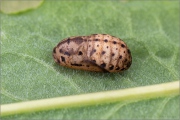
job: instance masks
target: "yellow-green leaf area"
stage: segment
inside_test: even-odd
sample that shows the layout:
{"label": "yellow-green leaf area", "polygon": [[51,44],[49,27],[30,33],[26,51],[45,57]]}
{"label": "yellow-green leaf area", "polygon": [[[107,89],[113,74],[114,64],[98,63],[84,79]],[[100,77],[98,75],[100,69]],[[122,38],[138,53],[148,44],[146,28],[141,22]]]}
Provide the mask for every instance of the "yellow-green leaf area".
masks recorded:
{"label": "yellow-green leaf area", "polygon": [[14,14],[25,11],[32,9],[34,9],[41,5],[44,0],[1,0],[1,6],[0,8],[1,12],[8,14]]}

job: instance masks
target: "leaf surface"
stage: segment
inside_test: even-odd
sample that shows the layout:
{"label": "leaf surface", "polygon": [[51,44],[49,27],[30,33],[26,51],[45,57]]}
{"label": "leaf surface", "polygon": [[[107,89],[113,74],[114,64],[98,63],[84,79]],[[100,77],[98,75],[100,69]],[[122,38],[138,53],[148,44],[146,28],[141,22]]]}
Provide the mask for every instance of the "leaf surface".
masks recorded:
{"label": "leaf surface", "polygon": [[[140,1],[129,2],[113,1],[45,1],[40,8],[26,13],[12,16],[11,15],[1,14],[1,90],[1,104],[5,104],[17,102],[56,97],[80,94],[128,88],[163,83],[179,80],[180,55],[179,44],[179,19],[178,15],[179,7],[179,1],[162,1],[154,2],[148,1],[144,2]],[[95,33],[104,33],[113,35],[122,39],[126,42],[131,51],[133,60],[132,65],[129,70],[122,73],[97,73],[75,70],[59,66],[54,63],[52,56],[52,50],[54,46],[63,39],[72,36],[85,35],[89,35]],[[179,96],[170,96],[163,98],[152,99],[130,102],[119,102],[107,104],[102,104],[94,106],[53,110],[3,117],[3,119],[24,119],[28,118],[37,119],[132,119],[143,119],[147,118],[152,119],[178,119],[180,110],[179,105]]]}

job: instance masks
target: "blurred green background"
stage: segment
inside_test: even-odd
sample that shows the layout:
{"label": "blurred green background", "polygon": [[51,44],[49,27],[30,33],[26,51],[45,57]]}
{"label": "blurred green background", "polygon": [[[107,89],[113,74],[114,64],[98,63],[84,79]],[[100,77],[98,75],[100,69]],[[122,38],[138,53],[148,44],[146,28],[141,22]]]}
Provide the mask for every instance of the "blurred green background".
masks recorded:
{"label": "blurred green background", "polygon": [[[149,85],[174,81],[179,80],[180,54],[179,45],[179,1],[92,1],[88,0],[82,1],[48,0],[36,3],[35,7],[30,7],[30,2],[27,8],[22,5],[17,9],[13,9],[10,13],[6,11],[13,7],[7,6],[13,3],[1,4],[1,54],[1,104],[5,104],[23,101],[79,94],[127,88]],[[63,39],[72,36],[85,35],[89,35],[94,33],[103,33],[112,35],[123,39],[127,44],[131,51],[133,60],[132,65],[129,70],[121,73],[96,73],[84,71],[74,70],[62,67],[54,63],[52,56],[52,50],[55,45]],[[179,119],[179,96],[169,96],[169,97],[130,102],[119,102],[85,107],[73,108],[54,110],[2,117],[2,119],[88,119],[175,119]]]}

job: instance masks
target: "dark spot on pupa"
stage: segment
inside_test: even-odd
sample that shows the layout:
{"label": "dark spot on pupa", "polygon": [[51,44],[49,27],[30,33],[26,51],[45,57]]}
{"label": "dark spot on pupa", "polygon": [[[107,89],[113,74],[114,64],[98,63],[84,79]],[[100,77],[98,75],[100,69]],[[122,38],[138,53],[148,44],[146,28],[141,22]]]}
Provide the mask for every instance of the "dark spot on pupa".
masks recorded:
{"label": "dark spot on pupa", "polygon": [[128,69],[131,65],[131,62],[128,62],[127,65]]}
{"label": "dark spot on pupa", "polygon": [[113,56],[116,54],[112,53],[112,57]]}
{"label": "dark spot on pupa", "polygon": [[125,51],[124,52],[125,54]]}
{"label": "dark spot on pupa", "polygon": [[115,49],[118,50],[118,48]]}
{"label": "dark spot on pupa", "polygon": [[70,56],[70,53],[66,51],[64,54],[65,55]]}
{"label": "dark spot on pupa", "polygon": [[122,55],[121,56],[120,54],[119,59],[122,59]]}
{"label": "dark spot on pupa", "polygon": [[124,62],[127,62],[127,59],[125,59]]}
{"label": "dark spot on pupa", "polygon": [[113,40],[113,44],[116,44],[118,42],[114,41]]}
{"label": "dark spot on pupa", "polygon": [[85,39],[83,40],[86,42],[89,40]]}
{"label": "dark spot on pupa", "polygon": [[128,48],[128,54],[131,54],[130,50]]}
{"label": "dark spot on pupa", "polygon": [[109,68],[109,70],[113,70],[114,66],[115,65],[111,65]]}
{"label": "dark spot on pupa", "polygon": [[76,37],[70,40],[74,42],[77,44],[81,44],[83,42],[83,38],[81,37]]}
{"label": "dark spot on pupa", "polygon": [[61,60],[57,59],[57,62],[60,63],[60,61]]}
{"label": "dark spot on pupa", "polygon": [[88,46],[91,47],[91,45]]}
{"label": "dark spot on pupa", "polygon": [[109,47],[110,46],[105,47],[108,49]]}
{"label": "dark spot on pupa", "polygon": [[124,48],[126,46],[124,44],[120,44],[122,45],[120,46]]}
{"label": "dark spot on pupa", "polygon": [[56,53],[56,46],[53,50],[53,53]]}
{"label": "dark spot on pupa", "polygon": [[103,50],[101,54],[103,55],[107,52],[104,51]]}
{"label": "dark spot on pupa", "polygon": [[105,68],[106,66],[105,62],[104,64],[103,62],[100,66],[100,67]]}
{"label": "dark spot on pupa", "polygon": [[115,71],[116,70],[120,70],[120,67],[116,67]]}
{"label": "dark spot on pupa", "polygon": [[96,46],[99,47],[99,45]]}
{"label": "dark spot on pupa", "polygon": [[95,39],[94,41],[99,41],[99,39]]}
{"label": "dark spot on pupa", "polygon": [[96,50],[95,48],[94,51],[93,49],[90,53],[90,56],[97,51]]}
{"label": "dark spot on pupa", "polygon": [[57,46],[58,47],[63,43],[66,41],[62,41],[64,42],[59,42]]}
{"label": "dark spot on pupa", "polygon": [[62,63],[63,62],[65,62],[65,57],[61,56]]}
{"label": "dark spot on pupa", "polygon": [[93,63],[96,63],[96,60],[92,60]]}
{"label": "dark spot on pupa", "polygon": [[83,54],[80,50],[78,54],[78,55],[82,55]]}
{"label": "dark spot on pupa", "polygon": [[82,66],[82,64],[73,64],[71,63],[72,66]]}
{"label": "dark spot on pupa", "polygon": [[105,38],[104,42],[108,42],[107,38],[106,40]]}
{"label": "dark spot on pupa", "polygon": [[61,53],[63,53],[63,50],[61,49],[58,51]]}
{"label": "dark spot on pupa", "polygon": [[70,38],[68,38],[67,41],[68,45],[70,42]]}
{"label": "dark spot on pupa", "polygon": [[122,71],[126,69],[124,68],[121,69]]}

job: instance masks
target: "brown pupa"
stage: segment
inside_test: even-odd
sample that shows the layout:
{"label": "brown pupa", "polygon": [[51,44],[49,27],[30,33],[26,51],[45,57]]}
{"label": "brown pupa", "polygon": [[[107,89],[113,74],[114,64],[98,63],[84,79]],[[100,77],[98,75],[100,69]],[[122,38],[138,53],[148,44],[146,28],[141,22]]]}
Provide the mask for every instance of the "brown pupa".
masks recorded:
{"label": "brown pupa", "polygon": [[100,72],[119,72],[125,70],[126,70],[131,66],[132,60],[131,53],[126,44],[120,39],[116,37],[106,34],[91,34],[93,35],[86,36],[82,36],[70,37],[63,40],[53,49],[53,55],[55,62],[63,66],[69,67],[70,68],[84,70]]}

